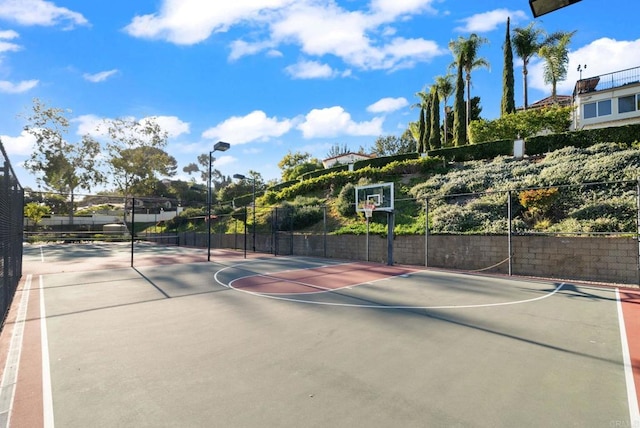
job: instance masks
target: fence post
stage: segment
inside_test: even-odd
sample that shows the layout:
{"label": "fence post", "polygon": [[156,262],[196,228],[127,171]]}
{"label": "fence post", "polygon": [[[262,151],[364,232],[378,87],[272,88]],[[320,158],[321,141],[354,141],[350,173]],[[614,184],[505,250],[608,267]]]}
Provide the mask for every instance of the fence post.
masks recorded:
{"label": "fence post", "polygon": [[636,202],[637,206],[636,229],[636,236],[638,247],[637,267],[638,277],[638,282],[640,285],[640,176],[636,180]]}
{"label": "fence post", "polygon": [[323,257],[326,258],[327,256],[327,207],[325,204],[323,207]]}
{"label": "fence post", "polygon": [[428,198],[425,198],[425,236],[424,249],[425,263],[425,267],[428,267],[428,246],[429,226],[428,220],[429,212],[429,205]]}
{"label": "fence post", "polygon": [[512,193],[510,189],[508,192],[508,275],[511,276],[512,274]]}

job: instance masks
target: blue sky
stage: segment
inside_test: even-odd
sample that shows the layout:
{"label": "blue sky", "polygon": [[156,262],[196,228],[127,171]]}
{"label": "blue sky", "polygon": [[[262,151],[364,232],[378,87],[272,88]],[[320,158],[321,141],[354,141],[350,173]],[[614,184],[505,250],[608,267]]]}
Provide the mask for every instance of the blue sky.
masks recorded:
{"label": "blue sky", "polygon": [[[478,53],[490,62],[491,70],[479,69],[472,74],[472,96],[481,96],[482,116],[490,120],[499,116],[506,17],[510,15],[512,28],[525,26],[533,19],[527,0],[235,0],[231,2],[196,0],[124,0],[98,1],[76,0],[0,0],[0,135],[22,185],[36,188],[35,178],[21,167],[33,148],[33,142],[22,130],[25,122],[18,115],[27,112],[34,97],[51,106],[69,109],[73,127],[69,141],[79,141],[82,134],[93,133],[102,119],[155,117],[170,135],[167,151],[179,161],[178,179],[191,179],[181,169],[221,140],[231,143],[231,150],[216,154],[216,167],[226,175],[257,170],[267,180],[280,178],[278,163],[288,151],[307,152],[322,160],[336,143],[356,151],[361,146],[370,148],[379,135],[400,135],[418,115],[416,93],[433,83],[436,76],[445,74],[452,59],[447,43],[474,32],[490,41]],[[586,66],[583,77],[640,66],[640,33],[637,29],[637,0],[583,1],[537,19],[539,26],[548,32],[577,30],[571,44],[568,79],[558,85],[559,94],[570,94],[579,75],[577,65]],[[530,64],[529,101],[534,102],[551,94],[541,78],[541,64],[536,59]],[[514,57],[517,106],[522,104],[522,69],[518,58]]]}

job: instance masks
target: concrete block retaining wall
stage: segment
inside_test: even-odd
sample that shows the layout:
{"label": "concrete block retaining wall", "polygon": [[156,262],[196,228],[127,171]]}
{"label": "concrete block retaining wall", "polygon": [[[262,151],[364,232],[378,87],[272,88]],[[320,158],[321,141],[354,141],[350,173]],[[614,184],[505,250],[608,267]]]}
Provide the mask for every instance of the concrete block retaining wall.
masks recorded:
{"label": "concrete block retaining wall", "polygon": [[[638,265],[638,241],[632,237],[565,237],[543,236],[512,236],[512,274],[517,275],[638,285],[640,281]],[[393,245],[394,263],[450,269],[508,274],[508,236],[450,235],[430,235],[427,240],[422,236],[396,236]],[[272,253],[277,249],[277,255],[288,255],[322,257],[350,260],[366,260],[366,235],[319,235],[282,233],[276,238],[270,234],[256,234],[256,251]],[[369,261],[387,264],[387,238],[371,234],[369,238]],[[244,246],[244,235],[222,234],[212,234],[211,239],[212,248],[230,248],[242,250]],[[187,232],[180,236],[180,245],[207,247],[207,234]],[[247,250],[252,251],[252,234],[247,236]],[[425,261],[425,242],[428,249],[428,256]]]}

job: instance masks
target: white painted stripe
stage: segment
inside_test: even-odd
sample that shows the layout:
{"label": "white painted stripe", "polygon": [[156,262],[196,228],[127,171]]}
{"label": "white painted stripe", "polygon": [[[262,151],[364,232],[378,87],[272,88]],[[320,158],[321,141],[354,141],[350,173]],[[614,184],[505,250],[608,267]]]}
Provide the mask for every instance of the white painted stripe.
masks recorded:
{"label": "white painted stripe", "polygon": [[44,282],[43,277],[41,274],[39,278],[40,292],[40,308],[41,332],[42,373],[43,403],[43,424],[44,428],[54,428],[54,417],[50,367],[49,350],[46,316],[44,293]]}
{"label": "white painted stripe", "polygon": [[625,372],[625,377],[627,390],[627,394],[630,418],[630,425],[628,426],[636,427],[640,426],[640,412],[638,404],[638,399],[635,386],[633,371],[627,337],[626,330],[620,297],[619,290],[616,288],[616,296],[618,315],[619,326],[622,348],[623,361]]}
{"label": "white painted stripe", "polygon": [[25,323],[27,314],[29,295],[31,287],[32,275],[27,275],[21,297],[9,349],[0,387],[0,426],[5,427],[9,427],[14,400],[22,348]]}

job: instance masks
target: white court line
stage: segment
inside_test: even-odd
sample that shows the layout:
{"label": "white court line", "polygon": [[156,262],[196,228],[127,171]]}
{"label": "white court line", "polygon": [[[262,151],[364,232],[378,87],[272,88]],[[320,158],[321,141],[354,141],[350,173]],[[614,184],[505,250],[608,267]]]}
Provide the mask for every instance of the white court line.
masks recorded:
{"label": "white court line", "polygon": [[[381,309],[425,309],[430,310],[441,309],[465,309],[495,307],[522,304],[545,299],[552,296],[562,289],[565,283],[561,283],[552,291],[544,295],[529,299],[514,301],[482,304],[468,305],[451,305],[429,306],[401,305],[376,305],[356,304],[329,302],[311,301],[279,296],[272,294],[261,293],[235,288],[231,285],[236,279],[227,284],[219,280],[218,274],[223,271],[246,263],[242,263],[233,266],[229,266],[219,270],[214,275],[214,279],[222,286],[241,292],[256,296],[270,299],[300,303],[330,306]],[[340,288],[332,289],[327,289],[327,292],[336,291],[356,285],[360,285],[390,279],[401,275],[388,277],[360,284],[354,284]],[[308,268],[302,268],[298,270],[316,269],[312,267]],[[295,293],[298,294],[313,294],[311,293]],[[351,263],[344,263],[345,265]],[[243,278],[252,276],[250,275]]]}
{"label": "white court line", "polygon": [[630,427],[640,427],[640,412],[638,404],[638,399],[635,386],[633,371],[627,337],[626,330],[619,291],[617,288],[615,292],[617,304],[619,326],[622,348],[623,361],[624,365],[627,394],[630,418]]}
{"label": "white court line", "polygon": [[40,288],[40,306],[41,328],[41,342],[42,364],[42,377],[43,399],[43,422],[44,428],[54,428],[54,417],[52,392],[50,364],[46,315],[44,293],[44,282],[43,277],[41,274],[39,278]]}
{"label": "white court line", "polygon": [[23,339],[32,279],[32,275],[27,275],[18,309],[17,314],[9,349],[0,387],[0,426],[9,428],[11,415],[13,408],[17,380],[23,343]]}

